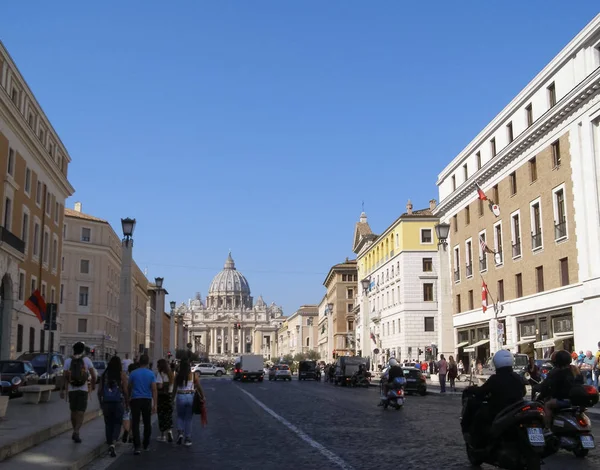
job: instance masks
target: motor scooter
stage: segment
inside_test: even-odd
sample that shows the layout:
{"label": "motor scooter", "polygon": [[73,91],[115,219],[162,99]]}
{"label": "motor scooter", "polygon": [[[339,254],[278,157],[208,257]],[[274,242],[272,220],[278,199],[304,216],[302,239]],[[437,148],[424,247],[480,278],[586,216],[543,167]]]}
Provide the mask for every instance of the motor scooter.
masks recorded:
{"label": "motor scooter", "polygon": [[404,391],[406,384],[406,379],[403,377],[396,377],[390,385],[386,396],[383,395],[384,380],[382,377],[382,381],[380,385],[380,391],[381,397],[380,406],[386,409],[391,406],[398,410],[404,405],[405,401],[405,395]]}

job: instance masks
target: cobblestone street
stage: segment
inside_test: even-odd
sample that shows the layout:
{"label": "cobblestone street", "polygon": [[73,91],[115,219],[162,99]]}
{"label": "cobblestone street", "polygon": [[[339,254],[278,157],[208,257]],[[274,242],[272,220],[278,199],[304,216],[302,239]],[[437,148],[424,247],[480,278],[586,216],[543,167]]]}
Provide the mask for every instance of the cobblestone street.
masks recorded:
{"label": "cobblestone street", "polygon": [[[378,389],[345,389],[321,382],[272,382],[239,384],[224,378],[219,380],[203,380],[208,399],[209,425],[203,430],[197,418],[194,429],[194,444],[190,449],[156,442],[154,433],[151,450],[138,457],[133,456],[129,447],[118,449],[123,455],[114,461],[104,457],[88,469],[124,470],[140,464],[147,470],[163,469],[173,467],[204,469],[227,468],[271,470],[285,466],[292,469],[387,469],[398,468],[471,469],[467,461],[459,428],[460,396],[409,396],[406,406],[400,411],[380,409],[377,405]],[[600,467],[600,456],[594,450],[586,460],[578,460],[572,454],[562,453],[546,460],[545,469],[591,469]]]}

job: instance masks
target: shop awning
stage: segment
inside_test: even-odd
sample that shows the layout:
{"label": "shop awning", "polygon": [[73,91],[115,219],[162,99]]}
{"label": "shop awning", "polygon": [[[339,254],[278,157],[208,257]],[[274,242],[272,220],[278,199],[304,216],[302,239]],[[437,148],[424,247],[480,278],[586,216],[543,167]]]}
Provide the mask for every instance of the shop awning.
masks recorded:
{"label": "shop awning", "polygon": [[491,340],[487,339],[483,339],[485,340],[480,340],[480,341],[468,347],[463,350],[465,352],[475,352],[477,348],[486,344]]}
{"label": "shop awning", "polygon": [[565,334],[559,334],[555,335],[553,339],[557,342],[560,341],[568,339],[572,339],[574,337],[573,333],[569,333]]}
{"label": "shop awning", "polygon": [[534,343],[534,348],[546,348],[553,347],[555,346],[557,342],[573,338],[573,334],[572,333],[568,333],[566,334],[558,335],[553,337],[553,338]]}
{"label": "shop awning", "polygon": [[516,345],[523,345],[533,343],[535,342],[536,338],[531,338],[527,339],[522,339],[517,342]]}
{"label": "shop awning", "polygon": [[460,343],[455,347],[459,348],[464,347],[468,345],[469,341],[465,341]]}

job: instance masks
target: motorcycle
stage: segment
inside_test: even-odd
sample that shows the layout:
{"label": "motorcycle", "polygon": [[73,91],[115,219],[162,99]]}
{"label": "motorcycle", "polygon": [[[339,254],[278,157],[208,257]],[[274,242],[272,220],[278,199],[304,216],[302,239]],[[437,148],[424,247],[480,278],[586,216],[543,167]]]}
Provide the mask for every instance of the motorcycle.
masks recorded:
{"label": "motorcycle", "polygon": [[351,383],[353,387],[364,387],[368,388],[370,385],[370,373],[368,372],[363,373],[365,374],[359,374],[358,372],[353,375],[351,379]]}
{"label": "motorcycle", "polygon": [[509,470],[540,470],[545,446],[544,423],[545,409],[537,402],[520,401],[509,406],[500,412],[494,419],[489,429],[489,435],[484,446],[475,446],[471,437],[472,425],[468,426],[464,424],[466,413],[474,414],[478,411],[479,407],[487,403],[478,401],[469,388],[463,392],[463,408],[460,419],[463,423],[463,437],[465,441],[468,460],[474,466],[479,466],[485,463]]}
{"label": "motorcycle", "polygon": [[[543,456],[547,456],[557,452],[561,449],[571,452],[578,458],[585,458],[591,449],[595,449],[595,442],[591,430],[591,421],[585,413],[586,409],[598,403],[598,392],[592,385],[581,385],[573,387],[569,400],[558,400],[557,407],[553,411],[553,417],[550,430],[551,434],[546,437],[546,449]],[[540,394],[536,391],[536,399]]]}
{"label": "motorcycle", "polygon": [[404,405],[405,399],[405,395],[404,390],[406,383],[406,379],[403,377],[396,377],[390,385],[388,390],[387,395],[383,396],[383,388],[384,384],[383,379],[380,385],[380,393],[382,396],[380,404],[385,409],[392,405],[397,411]]}

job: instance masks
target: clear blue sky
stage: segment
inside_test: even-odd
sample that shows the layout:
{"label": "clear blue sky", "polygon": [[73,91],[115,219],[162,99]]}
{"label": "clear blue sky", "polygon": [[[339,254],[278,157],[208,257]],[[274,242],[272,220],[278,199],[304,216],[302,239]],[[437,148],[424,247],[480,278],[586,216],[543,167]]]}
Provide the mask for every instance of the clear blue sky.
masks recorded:
{"label": "clear blue sky", "polygon": [[1,37],[72,156],[69,177],[77,192],[68,205],[81,200],[85,212],[108,219],[120,234],[120,217],[137,217],[134,257],[150,279],[162,275],[171,298],[181,302],[199,291],[205,296],[212,277],[221,269],[230,248],[240,271],[248,278],[253,294],[281,304],[288,315],[302,304],[319,302],[325,292],[322,283],[330,266],[351,256],[353,230],[363,201],[373,230],[379,233],[402,212],[409,197],[418,209],[437,196],[435,181],[440,170],[600,11],[596,1],[445,1],[423,2],[393,1],[155,1],[145,0],[78,2],[5,2],[2,7]]}

